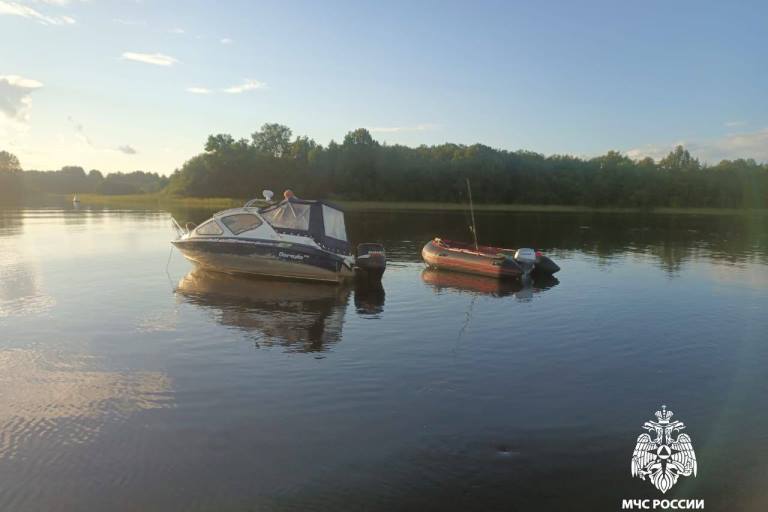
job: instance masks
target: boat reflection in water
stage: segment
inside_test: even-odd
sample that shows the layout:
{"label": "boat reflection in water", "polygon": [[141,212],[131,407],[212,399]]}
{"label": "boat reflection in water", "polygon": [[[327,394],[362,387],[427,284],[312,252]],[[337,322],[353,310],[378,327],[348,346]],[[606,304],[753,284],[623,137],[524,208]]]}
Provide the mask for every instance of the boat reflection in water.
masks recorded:
{"label": "boat reflection in water", "polygon": [[534,294],[547,290],[559,284],[559,280],[550,275],[538,276],[534,279],[499,279],[471,274],[425,268],[421,275],[423,282],[433,287],[435,291],[439,293],[447,290],[456,292],[504,297],[513,296],[519,300],[531,300]]}
{"label": "boat reflection in water", "polygon": [[360,313],[380,313],[383,309],[383,289],[371,291],[367,288],[356,288],[351,285],[237,276],[198,269],[190,272],[179,281],[176,291],[185,302],[211,310],[222,325],[238,328],[252,336],[257,347],[284,346],[290,352],[321,352],[341,339],[344,319],[351,292],[355,290],[355,304],[362,303],[365,307],[357,306]]}
{"label": "boat reflection in water", "polygon": [[354,297],[354,301],[357,313],[363,316],[370,316],[375,317],[383,313],[385,300],[385,291],[381,282],[376,280],[370,281],[362,279],[357,279],[355,283]]}

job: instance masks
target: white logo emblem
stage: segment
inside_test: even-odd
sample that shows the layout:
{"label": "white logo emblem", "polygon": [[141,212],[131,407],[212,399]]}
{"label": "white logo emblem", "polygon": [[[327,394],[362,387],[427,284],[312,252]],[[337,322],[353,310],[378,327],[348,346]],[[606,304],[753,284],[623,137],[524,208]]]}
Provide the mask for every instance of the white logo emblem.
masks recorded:
{"label": "white logo emblem", "polygon": [[674,414],[663,405],[662,410],[655,413],[657,421],[646,421],[643,428],[656,434],[653,440],[648,433],[644,433],[639,436],[633,454],[631,464],[631,473],[633,477],[638,477],[644,481],[647,476],[651,483],[664,494],[677,482],[679,476],[697,475],[697,461],[689,434],[682,433],[673,439],[673,433],[684,429],[685,425],[680,421],[669,421]]}

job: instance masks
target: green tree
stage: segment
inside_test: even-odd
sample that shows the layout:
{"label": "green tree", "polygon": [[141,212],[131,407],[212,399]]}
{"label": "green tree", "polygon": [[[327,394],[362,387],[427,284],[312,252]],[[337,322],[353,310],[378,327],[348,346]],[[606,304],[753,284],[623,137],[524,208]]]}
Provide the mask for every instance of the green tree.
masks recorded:
{"label": "green tree", "polygon": [[231,148],[234,144],[234,139],[231,135],[227,134],[219,134],[215,135],[211,135],[209,136],[205,145],[205,151],[211,153],[222,151]]}
{"label": "green tree", "polygon": [[661,169],[675,171],[686,171],[699,170],[701,166],[699,160],[691,156],[688,150],[681,145],[677,145],[675,149],[668,154],[667,156],[660,160],[659,165]]}
{"label": "green tree", "polygon": [[373,138],[368,130],[364,128],[359,128],[355,130],[348,132],[345,136],[343,143],[344,146],[355,145],[373,146],[378,144]]}
{"label": "green tree", "polygon": [[678,147],[658,163],[647,157],[636,162],[615,150],[589,160],[564,154],[547,156],[529,151],[506,151],[479,144],[448,144],[413,147],[380,145],[364,127],[347,133],[341,145],[332,141],[324,148],[304,135],[291,140],[291,130],[279,124],[266,124],[253,137],[253,143],[224,134],[210,136],[205,152],[189,160],[171,178],[168,190],[179,195],[251,197],[266,187],[277,191],[290,187],[302,197],[334,197],[342,199],[409,201],[466,201],[465,178],[471,179],[475,202],[637,207],[647,209],[664,206],[766,208],[768,199],[768,165],[746,160],[723,161],[714,166],[704,166],[683,147]]}
{"label": "green tree", "polygon": [[79,166],[63,166],[60,171],[63,176],[69,176],[77,178],[82,178],[86,176],[86,174],[83,168]]}
{"label": "green tree", "polygon": [[287,154],[290,148],[292,132],[287,126],[276,123],[267,123],[262,126],[260,130],[252,134],[253,146],[260,152],[279,158]]}
{"label": "green tree", "polygon": [[105,180],[103,175],[98,169],[93,169],[88,172],[87,177],[87,191],[93,193],[102,193],[102,188]]}
{"label": "green tree", "polygon": [[291,145],[288,154],[291,158],[307,163],[310,155],[318,146],[316,142],[306,136],[298,136]]}
{"label": "green tree", "polygon": [[337,177],[341,179],[337,183],[338,191],[353,199],[375,199],[379,194],[377,161],[379,145],[372,137],[369,131],[364,128],[359,128],[346,134],[341,149],[341,157],[338,162]]}
{"label": "green tree", "polygon": [[9,152],[5,151],[0,151],[0,171],[17,171],[21,170],[21,166],[18,158],[13,154]]}
{"label": "green tree", "polygon": [[20,162],[16,156],[6,151],[0,151],[0,204],[5,203],[16,203],[21,201],[23,194],[23,180]]}

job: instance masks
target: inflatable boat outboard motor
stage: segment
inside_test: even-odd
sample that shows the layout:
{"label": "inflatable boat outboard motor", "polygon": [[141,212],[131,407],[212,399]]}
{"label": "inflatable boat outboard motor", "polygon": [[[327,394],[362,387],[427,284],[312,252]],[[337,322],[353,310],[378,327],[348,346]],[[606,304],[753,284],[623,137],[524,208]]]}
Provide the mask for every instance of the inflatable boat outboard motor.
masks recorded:
{"label": "inflatable boat outboard motor", "polygon": [[516,250],[513,259],[521,268],[524,275],[528,275],[551,276],[559,271],[560,267],[549,258],[540,252],[531,248],[521,248]]}
{"label": "inflatable boat outboard motor", "polygon": [[529,248],[521,248],[516,250],[513,259],[520,267],[523,275],[529,275],[534,270],[536,262],[536,250]]}

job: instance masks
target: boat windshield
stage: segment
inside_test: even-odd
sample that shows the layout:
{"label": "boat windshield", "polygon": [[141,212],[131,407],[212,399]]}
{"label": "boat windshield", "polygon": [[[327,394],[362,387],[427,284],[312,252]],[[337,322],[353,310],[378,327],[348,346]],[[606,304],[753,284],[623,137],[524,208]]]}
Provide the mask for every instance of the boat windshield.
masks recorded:
{"label": "boat windshield", "polygon": [[197,227],[195,231],[196,234],[204,236],[218,235],[222,235],[223,231],[219,225],[212,219]]}
{"label": "boat windshield", "polygon": [[222,218],[222,221],[233,234],[237,235],[255,229],[262,224],[261,220],[255,215],[245,213],[243,214],[234,214]]}
{"label": "boat windshield", "polygon": [[262,215],[273,227],[278,228],[295,230],[308,231],[309,229],[311,205],[292,202],[287,201],[271,210],[262,213]]}

